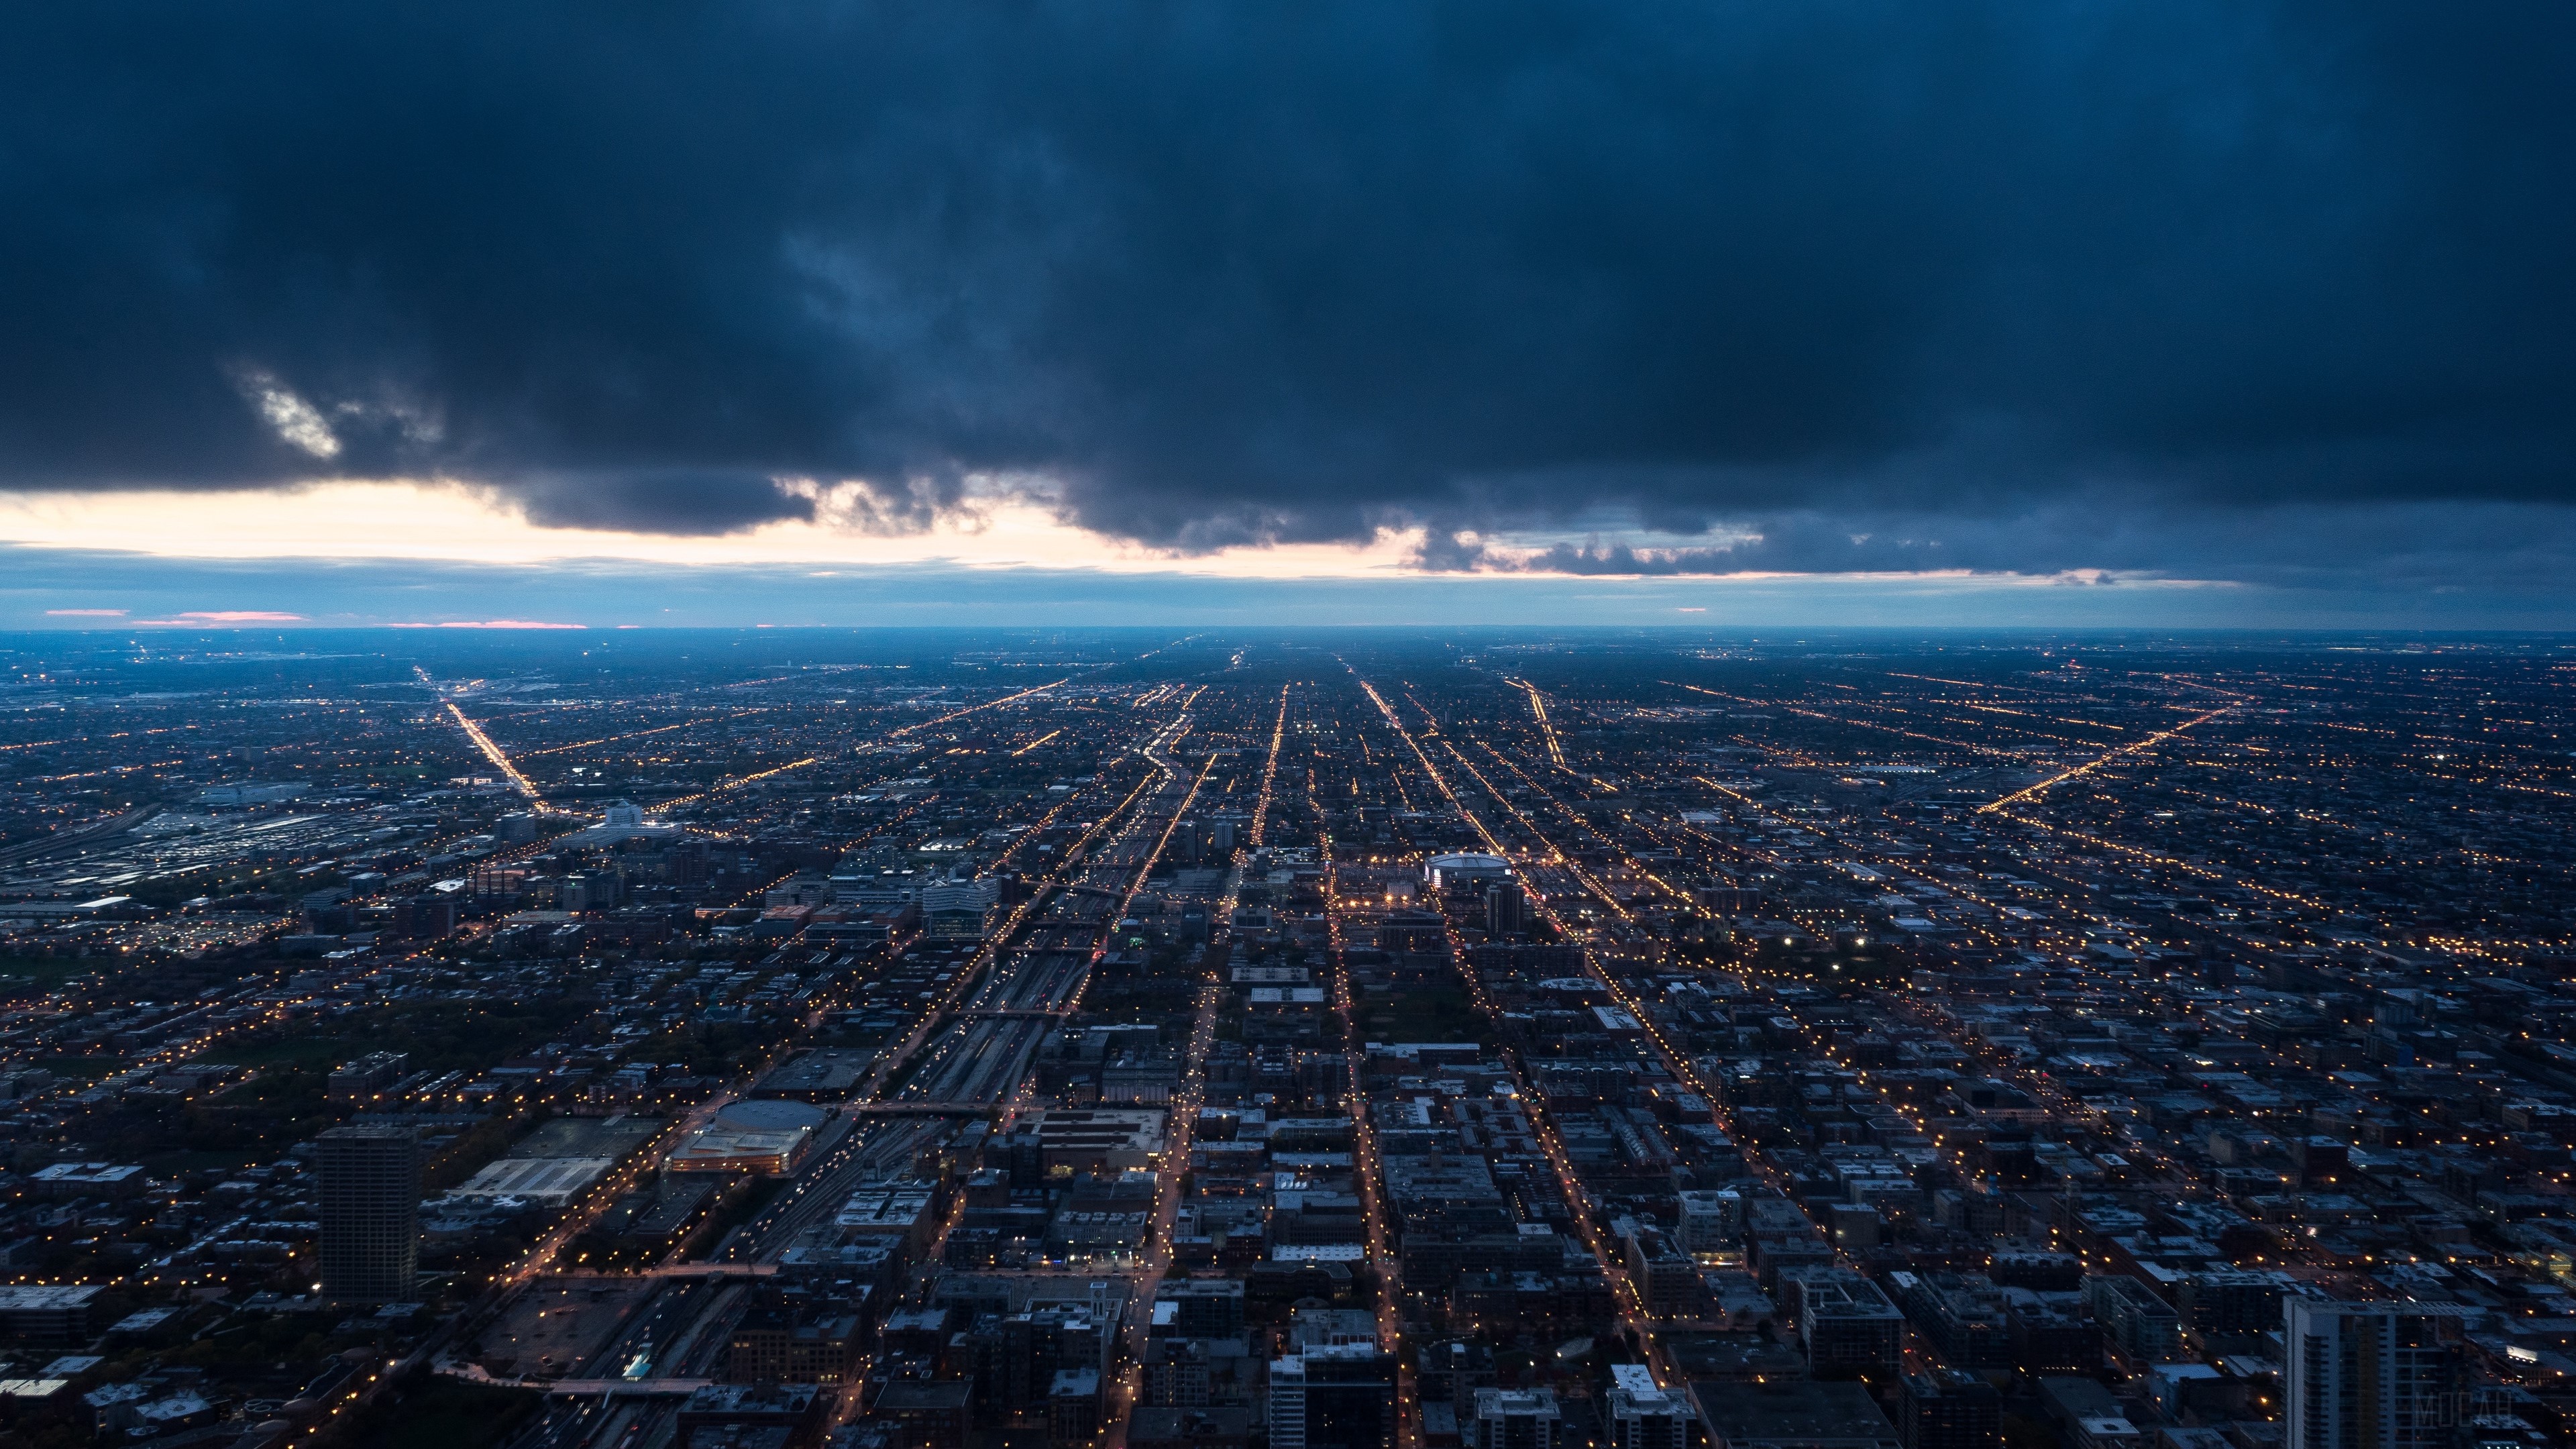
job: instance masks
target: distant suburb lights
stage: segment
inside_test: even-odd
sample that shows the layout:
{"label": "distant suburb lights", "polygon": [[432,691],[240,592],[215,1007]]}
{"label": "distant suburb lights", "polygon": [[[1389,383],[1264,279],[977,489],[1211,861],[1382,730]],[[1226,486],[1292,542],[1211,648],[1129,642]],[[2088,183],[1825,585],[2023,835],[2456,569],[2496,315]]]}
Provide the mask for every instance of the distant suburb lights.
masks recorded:
{"label": "distant suburb lights", "polygon": [[[103,608],[72,608],[45,610],[48,617],[72,617],[122,620],[140,626],[201,627],[223,625],[309,622],[308,616],[291,612],[250,610],[187,611],[165,619],[128,619],[128,610]],[[415,629],[580,630],[589,627],[585,624],[511,619],[470,621],[421,621],[393,623],[387,627]]]}

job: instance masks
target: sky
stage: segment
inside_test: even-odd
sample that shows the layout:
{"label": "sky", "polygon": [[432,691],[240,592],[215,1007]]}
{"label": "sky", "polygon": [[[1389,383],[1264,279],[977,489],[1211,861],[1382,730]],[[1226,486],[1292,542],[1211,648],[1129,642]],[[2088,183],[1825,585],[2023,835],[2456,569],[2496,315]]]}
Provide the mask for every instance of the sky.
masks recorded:
{"label": "sky", "polygon": [[2564,5],[2157,3],[1159,4],[159,4],[143,1],[19,16],[0,76],[0,629],[449,624],[1612,622],[2576,628],[2576,30]]}

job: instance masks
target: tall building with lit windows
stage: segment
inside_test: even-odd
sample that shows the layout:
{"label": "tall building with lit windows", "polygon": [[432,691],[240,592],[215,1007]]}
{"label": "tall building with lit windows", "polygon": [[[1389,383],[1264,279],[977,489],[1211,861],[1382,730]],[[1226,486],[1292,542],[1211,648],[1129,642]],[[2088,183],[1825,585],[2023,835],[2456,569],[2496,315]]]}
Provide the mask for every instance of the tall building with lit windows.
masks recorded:
{"label": "tall building with lit windows", "polygon": [[405,1301],[415,1292],[420,1184],[417,1138],[408,1127],[362,1123],[329,1129],[315,1139],[320,1195],[319,1257],[323,1292],[332,1300],[354,1302]]}
{"label": "tall building with lit windows", "polygon": [[1372,1343],[1311,1345],[1302,1352],[1275,1359],[1270,1374],[1269,1419],[1271,1449],[1387,1449],[1395,1440],[1396,1361]]}
{"label": "tall building with lit windows", "polygon": [[2340,1302],[2293,1297],[2284,1302],[2287,1372],[2286,1449],[2450,1449],[2465,1419],[2468,1375],[2458,1306],[2399,1302]]}
{"label": "tall building with lit windows", "polygon": [[1613,1385],[1606,1397],[1604,1419],[1609,1449],[1689,1449],[1693,1414],[1684,1394],[1657,1386],[1650,1369],[1640,1364],[1619,1364],[1612,1367]]}

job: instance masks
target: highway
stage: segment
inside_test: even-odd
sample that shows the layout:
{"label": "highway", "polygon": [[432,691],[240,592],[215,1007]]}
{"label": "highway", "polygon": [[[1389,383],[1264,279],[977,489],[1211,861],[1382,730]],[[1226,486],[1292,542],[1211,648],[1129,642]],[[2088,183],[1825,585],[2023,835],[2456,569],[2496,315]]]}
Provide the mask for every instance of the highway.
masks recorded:
{"label": "highway", "polygon": [[1069,1014],[1078,1002],[1094,965],[1107,950],[1114,927],[1154,867],[1205,772],[1190,773],[1167,753],[1190,729],[1186,710],[1141,750],[1158,773],[1140,805],[1078,862],[1072,879],[1053,892],[1043,913],[1023,924],[1020,935],[966,1000],[965,1010],[1037,1014],[951,1017],[889,1100],[894,1104],[992,1102],[998,1109],[1014,1095],[1035,1055],[1057,1024],[1053,1014]]}

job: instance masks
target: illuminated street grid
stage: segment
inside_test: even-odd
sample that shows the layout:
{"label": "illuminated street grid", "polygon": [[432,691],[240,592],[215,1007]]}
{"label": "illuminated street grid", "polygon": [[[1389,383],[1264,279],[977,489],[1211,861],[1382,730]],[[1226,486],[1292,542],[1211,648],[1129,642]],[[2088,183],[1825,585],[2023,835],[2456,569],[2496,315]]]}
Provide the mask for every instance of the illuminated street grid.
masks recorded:
{"label": "illuminated street grid", "polygon": [[[69,1317],[9,1319],[21,1424],[219,1423],[260,1443],[366,1443],[433,1385],[513,1444],[659,1446],[726,1427],[857,1445],[1274,1446],[1374,1401],[1403,1449],[1511,1442],[1545,1411],[1561,1444],[1634,1444],[1643,1401],[1733,1424],[1780,1384],[1852,1380],[1891,1438],[1941,1368],[1981,1375],[2011,1421],[2048,1434],[2072,1378],[2098,1383],[2125,1429],[2192,1449],[2277,1443],[2284,1300],[2398,1298],[2448,1305],[2484,1443],[2523,1443],[2576,1371],[2576,921],[2576,651],[2540,640],[1750,637],[1516,633],[1236,635],[1174,631],[667,634],[459,640],[328,634],[7,640],[0,710],[0,1116],[10,1290],[61,1289]],[[414,1294],[358,1301],[322,1282],[342,1223],[323,1132],[350,1123],[395,1129],[420,1167]]]}

